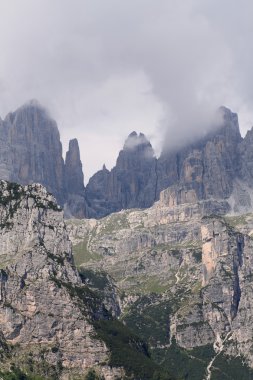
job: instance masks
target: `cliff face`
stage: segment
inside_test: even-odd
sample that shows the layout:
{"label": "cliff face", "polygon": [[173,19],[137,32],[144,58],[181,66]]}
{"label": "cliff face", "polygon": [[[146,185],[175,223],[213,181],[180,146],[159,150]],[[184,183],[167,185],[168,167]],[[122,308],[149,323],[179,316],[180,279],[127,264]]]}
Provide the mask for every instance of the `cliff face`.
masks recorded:
{"label": "cliff face", "polygon": [[68,217],[74,216],[76,217],[83,218],[87,214],[86,209],[85,193],[84,182],[84,178],[82,168],[82,164],[80,158],[80,153],[77,138],[69,141],[69,149],[66,154],[64,175],[65,181],[65,189],[66,195],[65,204],[65,215]]}
{"label": "cliff face", "polygon": [[34,101],[7,115],[0,128],[1,141],[0,158],[1,165],[0,178],[24,184],[35,182],[42,183],[56,196],[60,203],[63,203],[64,197],[64,183],[63,179],[64,175],[64,163],[62,157],[62,147],[60,141],[59,132],[56,123],[50,118],[45,110]]}
{"label": "cliff face", "polygon": [[184,188],[186,190],[194,190],[198,199],[207,199],[211,198],[220,199],[228,198],[231,194],[233,190],[233,181],[238,175],[239,151],[239,146],[242,139],[240,134],[237,115],[225,108],[221,108],[220,111],[222,113],[223,123],[219,128],[210,133],[204,138],[191,145],[184,148],[176,152],[168,153],[164,151],[158,161],[158,177],[157,193],[166,188],[172,185]]}
{"label": "cliff face", "polygon": [[102,217],[112,212],[128,208],[143,208],[151,206],[155,200],[156,188],[156,159],[152,147],[150,143],[143,134],[139,134],[132,132],[128,137],[123,148],[119,154],[116,165],[110,172],[104,168],[93,176],[90,180],[86,188],[86,196],[90,209],[88,215],[91,217]]}
{"label": "cliff face", "polygon": [[[252,215],[233,217],[213,217],[214,214],[226,215],[230,205],[225,201],[196,200],[191,197],[182,197],[178,203],[174,192],[170,188],[161,193],[161,199],[150,208],[145,210],[128,210],[113,214],[101,220],[84,220],[77,225],[69,220],[68,229],[74,248],[74,259],[84,270],[97,271],[101,268],[114,278],[119,289],[124,295],[121,301],[121,319],[150,343],[152,356],[171,366],[171,361],[179,364],[174,367],[174,374],[182,378],[188,374],[192,378],[202,380],[208,375],[218,379],[221,373],[231,379],[236,379],[235,373],[251,378],[253,365],[252,342],[253,338],[252,319],[252,248],[252,232],[253,220]],[[242,360],[249,366],[243,367]],[[183,359],[185,364],[180,366]]]}
{"label": "cliff face", "polygon": [[197,141],[174,151],[164,149],[161,156],[157,159],[150,143],[143,134],[131,133],[119,154],[115,167],[110,171],[104,167],[92,177],[85,190],[83,182],[83,174],[78,143],[76,139],[70,141],[65,163],[62,158],[62,149],[58,129],[56,123],[40,105],[33,101],[7,116],[4,121],[0,120],[0,178],[23,184],[38,182],[44,185],[56,196],[57,200],[65,210],[66,217],[88,217],[101,218],[113,212],[123,209],[150,207],[159,197],[162,190],[170,187],[174,192],[179,204],[186,197],[198,200],[217,199],[229,199],[231,210],[237,212],[243,212],[253,207],[252,136],[252,131],[249,131],[243,140],[240,136],[237,115],[224,107],[220,109],[223,120],[222,124]]}
{"label": "cliff face", "polygon": [[12,113],[8,114],[4,121],[0,121],[0,179],[13,181],[24,185],[36,182],[44,185],[55,196],[62,207],[66,202],[67,213],[79,217],[84,217],[85,211],[84,191],[82,165],[80,159],[78,143],[76,139],[70,141],[69,150],[67,153],[65,165],[62,156],[62,146],[60,140],[60,136],[56,122],[49,116],[48,112],[35,101],[31,101]]}
{"label": "cliff face", "polygon": [[29,376],[18,377],[33,379],[42,378],[47,380],[96,379],[113,380],[126,378],[157,379],[164,378],[174,380],[170,375],[151,360],[145,342],[115,318],[120,314],[120,298],[113,280],[107,273],[94,274],[91,281],[88,273],[82,271],[78,272],[74,264],[70,242],[63,217],[63,213],[53,197],[39,184],[24,186],[0,181],[0,363],[1,361],[0,376],[3,379],[15,378],[9,374],[17,368]]}
{"label": "cliff face", "polygon": [[[7,344],[14,347],[13,361],[19,366],[25,365],[27,358],[31,358],[34,362],[35,370],[43,366],[42,361],[50,366],[49,374],[54,378],[58,378],[60,374],[68,376],[71,371],[80,373],[95,365],[108,359],[108,350],[103,342],[94,338],[94,329],[90,321],[94,311],[93,306],[88,300],[90,296],[87,288],[82,283],[77,271],[73,266],[71,247],[63,220],[63,214],[57,206],[53,197],[49,195],[41,185],[32,185],[24,188],[20,186],[0,182],[0,253],[1,271],[0,330]],[[81,299],[77,295],[82,294]]]}
{"label": "cliff face", "polygon": [[[197,200],[218,199],[228,199],[233,193],[237,177],[251,187],[253,183],[250,166],[252,161],[251,152],[251,145],[250,133],[242,140],[239,129],[237,115],[222,106],[220,110],[223,121],[219,128],[216,128],[201,139],[175,151],[168,151],[164,149],[160,157],[156,159],[150,144],[142,134],[138,136],[134,131],[128,138],[123,149],[120,153],[115,167],[110,171],[104,170],[97,173],[91,178],[87,186],[87,201],[90,207],[89,217],[102,217],[112,212],[127,208],[148,208],[158,199],[162,190],[172,187],[177,196],[178,202],[180,202],[182,192],[190,194]],[[246,202],[237,196],[235,208]]]}

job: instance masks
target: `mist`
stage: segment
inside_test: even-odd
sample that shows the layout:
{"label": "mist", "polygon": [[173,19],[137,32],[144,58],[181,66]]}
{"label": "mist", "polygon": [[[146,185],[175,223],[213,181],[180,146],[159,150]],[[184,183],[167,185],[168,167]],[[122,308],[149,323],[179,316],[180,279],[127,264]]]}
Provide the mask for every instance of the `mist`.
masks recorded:
{"label": "mist", "polygon": [[118,152],[122,147],[125,139],[131,131],[143,132],[150,140],[158,155],[163,144],[170,148],[202,135],[205,131],[213,127],[212,119],[218,106],[224,105],[238,113],[243,135],[253,123],[253,80],[252,73],[253,55],[250,48],[253,32],[251,16],[253,12],[253,3],[248,0],[242,0],[240,4],[226,0],[189,0],[182,2],[167,0],[131,0],[127,1],[111,0],[50,0],[14,0],[0,3],[0,46],[1,50],[0,73],[0,116],[3,117],[30,99],[35,98],[49,109],[58,124],[65,150],[69,139],[78,137],[84,169],[85,181],[105,163],[110,169],[115,163]]}

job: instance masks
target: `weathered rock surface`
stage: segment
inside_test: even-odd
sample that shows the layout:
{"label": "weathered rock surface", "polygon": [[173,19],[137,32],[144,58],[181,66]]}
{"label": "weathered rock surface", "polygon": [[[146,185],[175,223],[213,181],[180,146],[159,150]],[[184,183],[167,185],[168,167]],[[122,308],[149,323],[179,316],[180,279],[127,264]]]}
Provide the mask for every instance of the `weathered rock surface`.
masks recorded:
{"label": "weathered rock surface", "polygon": [[[250,131],[243,140],[240,134],[237,115],[225,107],[221,107],[220,111],[223,121],[219,127],[210,132],[201,139],[174,151],[164,149],[160,157],[156,159],[150,144],[142,134],[138,136],[134,131],[127,139],[123,149],[120,153],[115,167],[110,171],[104,169],[95,174],[90,180],[87,186],[87,201],[90,206],[86,216],[98,218],[122,209],[135,208],[148,208],[158,199],[162,190],[172,187],[178,202],[185,203],[185,197],[192,202],[199,200],[216,199],[218,200],[232,198],[230,203],[232,212],[244,212],[246,203],[248,208],[253,206],[252,200],[253,174],[251,166],[253,161],[251,152],[252,144]],[[244,196],[239,188],[245,189],[245,185],[247,189]]]}
{"label": "weathered rock surface", "polygon": [[223,107],[220,111],[223,117],[223,124],[201,140],[176,152],[171,152],[167,153],[165,149],[158,161],[158,183],[157,188],[158,194],[164,189],[172,185],[177,185],[182,186],[187,190],[194,190],[198,200],[211,198],[220,199],[225,199],[229,197],[233,189],[233,181],[238,175],[238,148],[242,139],[240,134],[237,115]]}
{"label": "weathered rock surface", "polygon": [[[106,364],[109,360],[109,350],[101,339],[98,339],[92,322],[95,318],[103,318],[103,305],[98,302],[87,286],[83,284],[79,275],[73,264],[71,245],[66,230],[62,212],[55,202],[53,196],[49,195],[41,185],[29,185],[25,187],[1,181],[0,186],[0,262],[1,266],[0,275],[0,330],[6,344],[13,347],[11,357],[5,361],[1,361],[1,370],[8,367],[10,361],[19,366],[26,368],[28,358],[34,365],[35,373],[41,371],[45,378],[62,379],[68,379],[85,374],[89,368],[93,367],[108,380],[122,377],[124,371],[120,368],[111,368]],[[43,370],[47,368],[47,375]]]}
{"label": "weathered rock surface", "polygon": [[[252,243],[253,219],[252,215],[215,217],[214,214],[225,215],[229,209],[227,201],[196,201],[196,192],[182,193],[178,202],[178,195],[171,187],[161,193],[160,201],[149,209],[121,211],[99,220],[68,221],[67,228],[74,246],[74,259],[83,269],[96,272],[103,271],[109,274],[115,282],[121,295],[121,318],[132,328],[148,340],[152,348],[152,353],[165,360],[172,353],[174,341],[183,349],[188,361],[197,358],[196,367],[206,364],[201,374],[195,379],[203,379],[209,363],[209,371],[223,371],[224,376],[230,376],[229,364],[224,364],[231,356],[239,358],[253,368],[252,294],[253,290],[252,275]],[[248,376],[252,376],[251,369],[241,368]],[[202,355],[205,349],[207,353],[205,361]]]}
{"label": "weathered rock surface", "polygon": [[44,185],[55,196],[62,207],[66,203],[68,213],[76,217],[84,217],[85,211],[84,191],[82,167],[80,159],[78,143],[75,139],[70,141],[69,150],[67,154],[65,165],[62,156],[62,146],[60,140],[60,136],[56,122],[52,119],[46,110],[36,101],[31,101],[14,112],[8,114],[5,119],[0,121],[0,179],[8,180],[25,185],[36,182]]}
{"label": "weathered rock surface", "polygon": [[232,212],[241,213],[253,207],[252,131],[248,132],[243,140],[240,134],[237,116],[225,107],[220,108],[223,120],[219,128],[215,128],[201,139],[176,150],[164,150],[158,159],[154,156],[154,152],[150,143],[141,132],[138,136],[135,131],[129,135],[119,155],[115,166],[110,172],[105,166],[92,177],[85,190],[83,182],[83,174],[78,143],[76,139],[70,141],[65,163],[62,158],[62,149],[57,124],[37,102],[33,101],[6,116],[5,120],[0,120],[0,178],[23,184],[37,182],[46,186],[48,190],[54,194],[61,205],[65,210],[66,217],[78,217],[101,218],[113,212],[125,209],[150,207],[158,199],[162,190],[171,187],[174,192],[178,202],[214,199],[228,199]]}
{"label": "weathered rock surface", "polygon": [[63,180],[64,164],[62,157],[62,147],[60,141],[59,132],[55,121],[51,119],[47,112],[34,100],[18,109],[17,111],[8,114],[0,126],[0,134],[1,138],[0,143],[0,178],[23,184],[28,184],[32,182],[43,183],[56,197],[62,204],[64,197],[64,184]]}
{"label": "weathered rock surface", "polygon": [[65,208],[65,216],[69,217],[73,216],[81,218],[87,214],[86,209],[87,208],[85,198],[84,177],[82,168],[82,164],[80,158],[80,153],[77,138],[69,141],[69,149],[66,154],[64,175],[65,177],[65,189],[66,193]]}
{"label": "weathered rock surface", "polygon": [[119,154],[116,165],[110,172],[105,167],[91,178],[86,188],[86,196],[88,204],[90,208],[88,214],[89,217],[102,217],[112,212],[130,208],[145,208],[152,205],[156,196],[156,159],[151,144],[141,132],[138,136],[136,132],[132,132],[128,137],[122,149]]}

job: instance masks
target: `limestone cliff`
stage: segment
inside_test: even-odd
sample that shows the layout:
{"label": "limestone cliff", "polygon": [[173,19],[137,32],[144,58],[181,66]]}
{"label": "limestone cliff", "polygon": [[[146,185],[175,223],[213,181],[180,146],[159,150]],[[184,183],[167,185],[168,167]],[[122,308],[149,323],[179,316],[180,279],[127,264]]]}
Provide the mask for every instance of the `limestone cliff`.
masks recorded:
{"label": "limestone cliff", "polygon": [[156,159],[154,156],[154,152],[150,143],[141,132],[138,136],[136,132],[132,132],[126,140],[123,148],[119,154],[116,165],[110,172],[104,168],[93,176],[90,180],[86,188],[86,197],[90,210],[87,215],[90,217],[102,217],[112,212],[128,208],[143,208],[151,206],[155,200],[156,186]]}
{"label": "limestone cliff", "polygon": [[[111,171],[105,170],[100,171],[91,178],[87,186],[87,201],[90,208],[86,215],[90,217],[101,217],[115,211],[128,208],[146,208],[151,206],[159,197],[162,190],[172,187],[178,202],[181,202],[181,195],[188,193],[187,197],[195,197],[195,200],[220,199],[227,199],[232,196],[231,209],[238,212],[246,201],[250,208],[253,204],[251,193],[253,181],[252,173],[251,136],[249,131],[244,140],[240,134],[237,115],[225,107],[221,107],[219,111],[223,122],[194,142],[177,149],[167,149],[165,140],[163,152],[158,159],[154,157],[154,153],[150,144],[142,134],[138,136],[134,131],[127,139],[123,149],[119,154],[116,165]],[[250,188],[246,190],[243,200],[241,195],[242,191],[238,190],[238,180],[239,187],[245,189],[245,184]]]}
{"label": "limestone cliff", "polygon": [[235,379],[239,376],[246,379],[253,376],[253,364],[252,293],[253,289],[251,267],[253,215],[232,217],[225,216],[229,209],[229,202],[209,200],[197,201],[194,195],[182,193],[178,201],[178,193],[169,188],[161,193],[160,200],[147,210],[128,210],[113,214],[101,220],[69,221],[67,227],[74,246],[74,259],[83,270],[96,272],[102,269],[114,279],[121,295],[121,319],[141,336],[149,341],[154,359],[173,367],[172,363],[178,363],[174,368],[174,375],[196,379],[224,378]]}
{"label": "limestone cliff", "polygon": [[69,143],[69,149],[66,154],[64,175],[65,177],[65,189],[66,193],[65,206],[65,214],[67,218],[73,216],[81,218],[87,214],[86,209],[85,193],[84,182],[84,177],[82,168],[82,164],[80,158],[80,154],[79,147],[77,139],[72,139]]}
{"label": "limestone cliff", "polygon": [[[43,366],[43,362],[49,366],[49,378],[69,378],[70,374],[86,373],[88,369],[108,360],[109,351],[104,342],[95,338],[95,332],[91,321],[94,308],[98,307],[97,312],[103,313],[101,307],[92,304],[89,291],[82,283],[79,275],[73,264],[71,245],[66,232],[62,211],[57,206],[53,197],[49,195],[41,185],[30,185],[24,188],[18,185],[13,185],[6,182],[0,182],[0,251],[1,273],[0,326],[0,330],[7,344],[15,348],[11,360],[22,366],[26,364],[27,358],[32,358],[35,369]],[[105,373],[111,371],[105,366]],[[108,378],[113,378],[113,370]],[[8,368],[8,359],[5,367]]]}
{"label": "limestone cliff", "polygon": [[237,115],[223,107],[220,111],[222,114],[223,121],[221,126],[208,133],[205,137],[175,152],[168,152],[165,148],[158,161],[157,169],[158,173],[157,176],[158,180],[157,189],[158,194],[164,189],[170,186],[176,186],[181,187],[188,191],[195,191],[198,200],[211,198],[220,199],[228,198],[231,194],[233,190],[233,181],[238,175],[238,169],[239,145],[242,139],[240,134]]}
{"label": "limestone cliff", "polygon": [[19,108],[14,112],[8,114],[5,119],[0,121],[0,179],[8,180],[25,185],[35,182],[43,184],[57,199],[58,203],[63,207],[65,203],[69,214],[78,217],[84,217],[85,213],[84,188],[82,166],[80,159],[78,143],[76,139],[70,141],[69,150],[67,153],[65,165],[62,156],[62,146],[57,125],[46,110],[38,102],[33,100]]}
{"label": "limestone cliff", "polygon": [[115,318],[120,314],[120,299],[114,282],[109,275],[96,275],[92,278],[82,271],[78,272],[74,264],[70,242],[63,217],[63,213],[53,197],[39,184],[23,186],[0,180],[0,345],[2,349],[0,353],[0,377],[4,379],[15,378],[14,373],[21,371],[19,378],[38,379],[57,380],[83,379],[112,380],[130,378],[153,379],[157,380],[163,376],[167,379],[174,379],[150,358],[145,342]]}
{"label": "limestone cliff", "polygon": [[243,212],[253,207],[252,140],[252,131],[248,132],[243,140],[240,134],[237,115],[223,106],[220,110],[222,120],[221,124],[195,141],[178,149],[166,149],[166,140],[161,156],[157,159],[150,143],[141,132],[138,136],[135,131],[129,135],[118,157],[115,167],[109,171],[105,167],[92,176],[86,188],[83,183],[83,174],[78,143],[76,139],[70,141],[65,163],[62,158],[62,149],[58,129],[56,123],[49,115],[47,111],[33,100],[7,116],[4,120],[0,120],[0,178],[14,181],[23,184],[38,182],[46,186],[48,190],[54,194],[61,206],[65,206],[65,216],[70,217],[88,217],[101,218],[113,212],[123,209],[150,207],[159,197],[162,190],[170,187],[173,191],[178,202],[183,202],[182,196],[193,197],[197,200],[217,199],[229,199],[230,208],[232,212]]}
{"label": "limestone cliff", "polygon": [[62,203],[64,198],[64,194],[63,190],[64,186],[63,179],[64,163],[62,157],[62,147],[60,141],[59,132],[55,121],[51,119],[46,110],[39,105],[36,101],[33,101],[8,114],[0,127],[0,134],[1,138],[0,143],[0,159],[1,165],[0,178],[24,184],[35,182],[44,184],[57,198]]}

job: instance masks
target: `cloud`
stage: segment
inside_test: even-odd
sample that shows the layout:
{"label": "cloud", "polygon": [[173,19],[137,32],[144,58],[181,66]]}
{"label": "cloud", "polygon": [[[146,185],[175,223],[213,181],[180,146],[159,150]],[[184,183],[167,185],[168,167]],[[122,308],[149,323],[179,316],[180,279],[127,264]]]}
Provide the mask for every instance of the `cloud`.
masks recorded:
{"label": "cloud", "polygon": [[36,98],[48,107],[57,121],[65,147],[69,138],[78,137],[86,178],[105,163],[108,167],[112,166],[125,137],[133,130],[141,131],[151,138],[158,154],[161,145],[174,146],[202,133],[209,127],[214,110],[222,104],[231,108],[241,116],[244,128],[249,127],[253,119],[253,87],[251,70],[253,57],[250,47],[253,30],[251,19],[253,5],[250,0],[242,0],[240,4],[226,0],[187,0],[183,2],[168,0],[105,0],[21,0],[0,3],[0,113],[2,117],[31,98]]}

